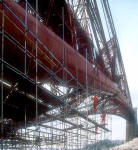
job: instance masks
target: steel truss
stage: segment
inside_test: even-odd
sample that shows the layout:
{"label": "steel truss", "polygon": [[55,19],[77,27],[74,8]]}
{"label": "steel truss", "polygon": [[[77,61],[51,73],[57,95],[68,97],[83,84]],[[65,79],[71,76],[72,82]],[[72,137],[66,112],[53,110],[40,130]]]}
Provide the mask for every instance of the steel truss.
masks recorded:
{"label": "steel truss", "polygon": [[[127,84],[119,47],[113,23],[108,1],[101,1],[110,32],[110,39],[106,38],[105,30],[102,24],[96,0],[78,0],[74,1],[68,0],[65,1],[55,8],[56,1],[50,0],[48,2],[47,12],[43,11],[43,6],[39,0],[23,0],[19,1],[7,0],[0,0],[0,25],[1,55],[0,59],[1,69],[0,67],[1,75],[0,81],[1,87],[1,116],[0,125],[1,129],[0,138],[0,149],[23,149],[27,150],[32,149],[81,149],[86,145],[91,144],[109,137],[111,128],[111,121],[107,115],[103,125],[101,122],[101,114],[115,114],[128,119],[132,114],[127,114],[121,103],[115,103],[114,99],[116,95],[110,91],[106,90],[106,85],[102,85],[102,81],[99,84],[96,76],[98,68],[109,79],[117,84],[121,92],[123,93],[127,100],[123,102],[126,108],[131,108],[131,101]],[[53,29],[62,43],[62,61],[57,58],[48,46],[40,40],[39,29],[40,23]],[[80,79],[79,64],[74,61],[75,71],[73,72],[68,68],[67,48],[69,47],[67,43],[85,59],[85,78],[83,83]],[[92,63],[94,70],[93,86],[89,87],[89,78],[88,73],[89,67],[89,63]],[[97,112],[94,112],[94,104],[93,97],[98,96]],[[36,21],[31,25],[35,28],[32,30],[29,25],[29,18],[33,18]],[[16,13],[16,9],[25,13],[24,16],[20,16]],[[58,17],[57,21],[54,16]],[[54,34],[47,29],[52,35]],[[55,13],[59,8],[59,12]],[[17,6],[15,9],[13,5]]]}

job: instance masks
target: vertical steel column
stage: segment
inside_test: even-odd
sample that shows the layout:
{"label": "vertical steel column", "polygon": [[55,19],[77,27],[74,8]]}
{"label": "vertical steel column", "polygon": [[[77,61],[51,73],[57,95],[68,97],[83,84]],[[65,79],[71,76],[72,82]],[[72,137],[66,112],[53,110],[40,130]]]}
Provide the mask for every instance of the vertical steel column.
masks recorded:
{"label": "vertical steel column", "polygon": [[[64,34],[64,30],[65,26],[64,28],[65,22],[64,18],[65,20],[64,16],[65,17],[64,11],[64,7],[62,7],[62,50],[63,54],[62,52],[63,56],[62,55],[63,59],[62,61],[63,61],[62,65],[63,63],[63,81],[67,80],[66,79],[66,75],[65,72],[66,74],[65,69],[66,65],[65,58],[65,52],[64,41],[65,43]],[[66,140],[67,134],[66,125],[65,121],[64,122],[63,125],[64,131],[64,135],[63,133],[64,137],[62,137],[64,140],[64,149],[67,149],[67,140],[66,142],[67,138]],[[67,105],[66,100],[65,98],[65,105],[61,107],[63,107],[64,115],[64,120],[65,120],[66,116],[66,111],[67,107],[66,103]],[[64,84],[66,83],[63,83],[63,88],[65,85]]]}
{"label": "vertical steel column", "polygon": [[[62,52],[63,56],[62,55],[63,58],[63,68],[65,64],[65,54],[64,41],[64,7],[62,7],[62,25],[63,23],[62,28],[62,44],[63,48],[62,46],[63,54]],[[64,70],[64,68],[62,69]],[[64,73],[64,71],[62,72]],[[63,74],[63,75],[64,75],[65,74]]]}
{"label": "vertical steel column", "polygon": [[4,99],[3,94],[3,89],[4,91],[3,87],[4,89],[3,80],[4,76],[3,78],[4,74],[3,76],[4,66],[3,62],[4,60],[4,1],[2,0],[1,4],[2,2],[2,39],[1,43],[2,41],[1,48],[1,61],[2,59],[1,64],[1,82],[2,80],[1,85],[1,117],[0,115],[1,119],[0,117],[1,127],[1,134],[2,136],[1,141],[2,145],[1,143],[1,149],[3,150],[4,149],[3,144],[3,133],[4,135],[3,128],[4,130],[3,126],[3,122],[4,124],[3,119],[4,119],[3,112],[3,97]]}
{"label": "vertical steel column", "polygon": [[24,72],[26,75],[27,71],[26,73],[27,69],[26,68],[28,67],[26,66],[27,64],[26,65],[27,61],[26,63],[27,59],[26,61],[27,57],[26,59],[27,55],[26,52],[27,54],[27,45],[26,41],[27,29],[27,18],[28,14],[27,16],[28,6],[28,0],[25,0],[25,41],[24,45],[25,53],[24,66]]}
{"label": "vertical steel column", "polygon": [[[79,144],[80,143],[80,139],[79,130],[81,130],[79,127],[79,121],[80,119],[77,112],[76,116],[77,122],[77,130],[76,135],[77,133],[76,137],[77,135],[77,142],[76,149],[80,149],[81,148]],[[76,79],[77,85],[76,97],[77,101],[78,101],[79,98],[79,101],[80,101],[78,90],[79,86],[78,85],[78,64],[75,59],[76,67],[76,75],[77,81]],[[77,102],[77,108],[76,107],[77,111],[79,111],[78,108],[80,102],[79,102]]]}
{"label": "vertical steel column", "polygon": [[[25,41],[24,46],[25,52],[24,65],[24,72],[26,76],[27,74],[27,44],[26,40],[27,30],[27,18],[28,14],[27,16],[28,11],[27,13],[28,9],[28,0],[25,0]],[[26,114],[27,116],[26,107],[26,102],[25,104],[25,117],[24,115],[25,123],[25,141],[26,139],[26,130],[27,126],[26,123],[27,119],[26,121],[27,117]],[[25,150],[27,149],[26,144],[25,142]],[[26,96],[26,92],[25,90],[25,94]]]}
{"label": "vertical steel column", "polygon": [[36,84],[35,82],[36,86],[36,89],[35,87],[36,92],[35,90],[36,96],[35,94],[36,98],[36,131],[35,129],[36,134],[36,138],[35,138],[37,144],[36,149],[38,150],[38,143],[37,142],[39,142],[38,137],[38,85],[37,87],[38,81],[38,0],[36,0],[36,5],[35,3],[36,8],[35,12],[36,10],[36,23],[35,21],[36,29],[36,34],[35,32],[36,36],[35,34],[36,38],[35,41],[36,39],[35,44],[35,52],[36,50],[35,56],[36,58],[35,59],[36,63],[35,64],[36,70],[35,71],[36,75],[35,80]]}
{"label": "vertical steel column", "polygon": [[88,102],[88,89],[89,91],[88,86],[88,55],[87,48],[85,52],[87,53],[85,53],[86,57],[85,55],[86,65],[86,98],[85,103],[86,115],[87,119],[86,120],[86,138],[85,136],[86,140],[86,145],[90,144],[88,142],[88,132],[89,134],[88,129],[89,124],[88,121],[88,109],[87,108],[88,104],[87,100]]}

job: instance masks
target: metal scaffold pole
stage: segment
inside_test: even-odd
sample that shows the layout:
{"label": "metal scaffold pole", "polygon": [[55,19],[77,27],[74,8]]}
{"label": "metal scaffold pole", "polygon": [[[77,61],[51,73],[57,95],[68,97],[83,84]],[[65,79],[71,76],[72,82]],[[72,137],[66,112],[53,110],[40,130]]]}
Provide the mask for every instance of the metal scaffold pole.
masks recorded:
{"label": "metal scaffold pole", "polygon": [[4,130],[3,131],[4,127],[3,124],[4,126],[3,110],[4,112],[3,103],[4,95],[3,97],[4,91],[3,92],[4,86],[3,81],[4,77],[3,73],[4,69],[4,63],[3,65],[4,56],[4,20],[5,22],[4,17],[4,4],[3,6],[4,1],[2,0],[1,5],[2,3],[2,16],[1,20],[2,24],[1,31],[2,36],[1,37],[1,55],[0,53],[1,57],[1,61],[2,59],[1,64],[1,104],[0,102],[1,109],[1,113],[0,117],[1,115],[0,119],[1,125],[1,129],[0,129],[2,137],[1,140],[1,149],[3,150],[4,148],[3,140]]}
{"label": "metal scaffold pole", "polygon": [[36,67],[35,65],[36,69],[36,75],[35,79],[36,85],[36,130],[35,128],[36,132],[36,134],[35,132],[36,136],[36,140],[35,138],[36,142],[35,145],[36,143],[36,149],[38,150],[39,148],[39,146],[40,142],[39,144],[40,140],[39,142],[40,138],[39,133],[38,118],[38,86],[37,88],[38,80],[38,12],[37,14],[38,10],[38,0],[36,0],[36,7],[35,5],[36,9],[36,23],[35,21],[36,25],[35,23],[36,30],[36,34],[35,37],[36,35],[35,48],[36,54],[35,55],[36,61],[35,59],[36,63]]}

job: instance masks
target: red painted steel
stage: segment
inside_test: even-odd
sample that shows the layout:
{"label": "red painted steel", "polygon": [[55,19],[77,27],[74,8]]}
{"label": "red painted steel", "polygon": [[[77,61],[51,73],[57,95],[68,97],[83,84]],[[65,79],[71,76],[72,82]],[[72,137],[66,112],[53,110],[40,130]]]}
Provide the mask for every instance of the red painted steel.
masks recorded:
{"label": "red painted steel", "polygon": [[97,96],[94,96],[93,99],[94,111],[96,114],[97,110],[98,100]]}
{"label": "red painted steel", "polygon": [[[85,86],[86,84],[86,62],[87,64],[87,68],[88,68],[87,72],[88,78],[88,85],[89,89],[93,88],[95,81],[95,88],[107,92],[115,94],[114,101],[116,101],[116,103],[123,104],[123,105],[125,109],[129,107],[129,106],[125,97],[115,83],[113,82],[97,68],[93,67],[93,64],[92,64],[76,51],[68,44],[64,41],[65,55],[66,67],[77,79],[76,70],[76,66],[78,66],[78,79],[81,84]],[[35,46],[35,38],[28,32],[25,37],[24,33],[25,29],[19,22],[9,11],[10,10],[5,9],[5,25],[4,29],[6,33],[10,35],[23,45],[25,40],[26,40],[27,44],[27,48],[32,55],[35,56],[35,51],[33,52],[32,50]],[[42,23],[38,20],[38,38],[50,51],[62,64],[63,60],[63,42],[61,38],[59,37],[54,33],[47,27]],[[52,57],[39,43],[38,46],[38,57],[47,67],[53,69],[51,70],[57,71],[60,67],[56,60],[52,59]],[[15,2],[12,0],[4,0],[5,3],[21,21],[25,23],[25,10]],[[27,25],[29,30],[34,34],[36,34],[36,21],[35,17],[30,14],[28,14],[27,21]],[[17,50],[14,46],[10,47],[11,45],[7,43],[8,46],[7,51],[7,56],[9,51],[12,51],[18,58]],[[46,72],[41,70],[38,77],[40,81],[44,81],[47,77]],[[2,7],[0,4],[0,21],[2,17]],[[35,71],[34,73],[32,69],[32,74],[30,74],[30,78],[34,78]],[[62,78],[62,72],[59,72],[58,76]],[[68,75],[68,81],[70,77]],[[17,61],[22,61],[21,59]],[[2,25],[0,22],[0,26]],[[75,82],[71,84],[75,84]]]}

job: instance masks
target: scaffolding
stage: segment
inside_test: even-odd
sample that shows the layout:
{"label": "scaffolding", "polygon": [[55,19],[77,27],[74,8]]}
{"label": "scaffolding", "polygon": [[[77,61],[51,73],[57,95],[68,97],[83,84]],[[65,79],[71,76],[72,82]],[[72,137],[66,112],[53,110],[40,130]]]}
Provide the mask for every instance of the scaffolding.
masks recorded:
{"label": "scaffolding", "polygon": [[[1,129],[0,138],[0,148],[3,150],[15,149],[34,150],[42,149],[53,150],[59,150],[64,149],[66,150],[81,149],[89,145],[105,139],[111,139],[111,131],[112,127],[111,122],[111,116],[108,115],[109,111],[113,114],[115,109],[112,101],[108,101],[112,94],[112,93],[103,92],[102,87],[102,83],[99,83],[101,87],[97,88],[97,79],[93,80],[93,86],[89,89],[88,70],[88,61],[93,62],[94,69],[97,64],[96,59],[97,58],[96,54],[101,53],[104,61],[104,67],[103,72],[110,78],[114,77],[110,59],[113,52],[114,37],[111,35],[111,31],[107,32],[110,34],[110,39],[106,40],[103,27],[101,25],[100,15],[91,10],[98,10],[96,1],[81,0],[75,1],[67,0],[63,2],[57,15],[53,11],[53,20],[55,19],[55,24],[50,22],[51,12],[53,8],[53,0],[48,1],[47,12],[41,13],[39,0],[30,1],[32,0],[0,0],[0,46],[1,51],[0,58],[0,66],[1,104],[1,116],[0,125]],[[62,45],[61,46],[62,59],[59,60],[51,49],[44,42],[40,40],[40,24],[47,26],[53,30],[60,37]],[[73,61],[75,68],[74,75],[68,68],[68,58],[67,54],[66,43],[69,44],[85,58],[85,84],[80,83],[80,78],[79,65],[76,60]],[[88,40],[91,46],[86,45],[84,48],[88,46],[84,52],[80,51],[81,45],[81,40],[80,36],[85,33],[84,39]],[[120,86],[125,93],[129,96],[128,89],[125,90],[123,79],[120,82]],[[118,73],[122,74],[121,69],[118,67]],[[106,46],[110,52],[107,55]],[[95,102],[94,97],[98,99],[97,103]],[[55,39],[53,44],[58,44]],[[78,30],[82,31],[79,36]],[[50,34],[49,28],[47,30],[48,34]],[[54,16],[58,17],[58,22]],[[98,72],[95,68],[95,74]],[[100,2],[104,5],[104,1]],[[21,12],[23,15],[17,14]],[[33,29],[29,28],[33,25]],[[104,71],[108,69],[108,73]],[[118,110],[117,114],[121,114]],[[92,3],[95,5],[91,7]],[[68,14],[70,14],[67,20]],[[33,23],[31,26],[31,20]],[[46,37],[49,35],[43,35]],[[44,18],[44,13],[46,17]],[[95,17],[93,21],[91,20]]]}

